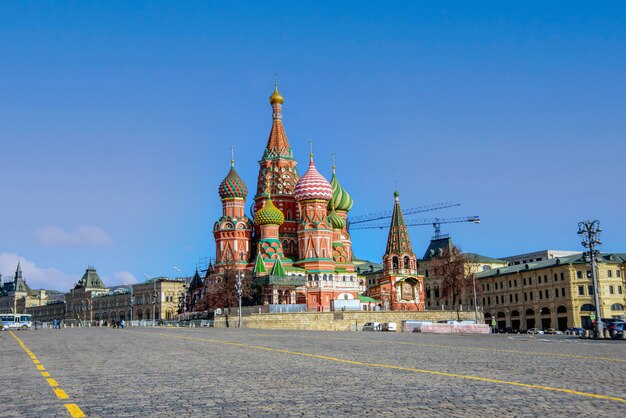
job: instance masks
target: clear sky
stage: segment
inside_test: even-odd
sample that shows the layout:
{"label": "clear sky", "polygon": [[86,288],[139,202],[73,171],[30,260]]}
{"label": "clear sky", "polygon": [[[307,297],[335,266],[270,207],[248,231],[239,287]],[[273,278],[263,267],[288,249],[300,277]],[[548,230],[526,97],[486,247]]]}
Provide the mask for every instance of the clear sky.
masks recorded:
{"label": "clear sky", "polygon": [[[354,198],[353,216],[392,208],[396,183],[404,208],[452,200],[463,205],[435,213],[441,217],[480,215],[482,224],[451,224],[443,227],[463,250],[498,257],[544,249],[581,249],[576,224],[585,218],[602,220],[604,250],[626,252],[626,139],[626,5],[622,2],[416,2],[359,2],[115,2],[0,2],[0,274],[12,275],[20,258],[29,285],[67,290],[89,265],[94,265],[108,285],[144,279],[143,275],[177,275],[174,266],[191,275],[199,258],[215,254],[211,227],[222,211],[216,189],[229,168],[231,143],[236,146],[236,169],[254,191],[258,165],[272,123],[268,98],[278,72],[287,134],[303,174],[307,166],[308,138],[313,138],[317,169],[330,178],[331,152],[336,152],[338,178]],[[354,250],[359,257],[380,260],[386,245],[386,231],[353,231]],[[431,226],[410,229],[414,251],[421,257],[433,232]]]}

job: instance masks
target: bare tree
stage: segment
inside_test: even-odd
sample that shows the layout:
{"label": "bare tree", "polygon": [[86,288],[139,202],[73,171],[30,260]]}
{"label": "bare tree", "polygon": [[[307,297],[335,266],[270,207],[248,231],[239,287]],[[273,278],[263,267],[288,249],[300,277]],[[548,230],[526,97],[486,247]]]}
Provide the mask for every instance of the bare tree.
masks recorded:
{"label": "bare tree", "polygon": [[208,274],[205,281],[206,306],[210,309],[222,308],[230,314],[230,308],[238,306],[238,296],[235,284],[236,284],[237,274],[242,273],[242,300],[249,302],[252,294],[251,283],[251,275],[249,270],[239,269],[235,260],[227,253],[224,258],[222,263],[217,267],[215,272]]}
{"label": "bare tree", "polygon": [[443,254],[432,259],[430,263],[432,275],[439,278],[441,282],[441,297],[447,299],[451,299],[453,308],[457,314],[457,320],[460,320],[460,312],[461,298],[469,284],[471,287],[471,276],[468,277],[466,269],[467,258],[455,247],[444,250]]}

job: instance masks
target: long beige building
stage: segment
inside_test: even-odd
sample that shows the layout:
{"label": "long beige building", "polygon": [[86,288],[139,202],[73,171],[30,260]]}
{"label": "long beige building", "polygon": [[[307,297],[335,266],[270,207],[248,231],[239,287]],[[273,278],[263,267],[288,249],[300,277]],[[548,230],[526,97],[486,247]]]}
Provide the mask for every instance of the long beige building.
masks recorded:
{"label": "long beige building", "polygon": [[50,322],[54,320],[63,320],[69,323],[93,323],[136,320],[150,320],[154,318],[158,321],[174,319],[178,311],[179,302],[186,289],[185,280],[160,277],[152,279],[148,282],[112,288],[107,288],[93,266],[89,266],[82,277],[70,291],[65,294],[65,299],[26,308],[26,312],[33,314],[33,320],[44,322]]}
{"label": "long beige building", "polygon": [[[499,329],[525,330],[531,328],[553,328],[564,330],[570,327],[591,328],[590,314],[596,311],[594,300],[594,291],[590,264],[579,254],[491,269],[475,274],[480,283],[481,300],[486,322],[490,324],[495,317]],[[603,318],[624,318],[626,301],[626,254],[616,253],[602,253],[598,265],[598,283],[600,294],[600,313]]]}

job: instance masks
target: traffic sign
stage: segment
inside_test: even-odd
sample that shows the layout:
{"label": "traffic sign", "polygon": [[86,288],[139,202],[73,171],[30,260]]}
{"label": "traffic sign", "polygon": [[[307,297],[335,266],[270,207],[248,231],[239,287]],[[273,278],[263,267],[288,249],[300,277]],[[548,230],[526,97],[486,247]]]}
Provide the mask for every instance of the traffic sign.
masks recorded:
{"label": "traffic sign", "polygon": [[595,313],[591,313],[590,316],[590,320],[594,321],[596,318],[596,317]]}

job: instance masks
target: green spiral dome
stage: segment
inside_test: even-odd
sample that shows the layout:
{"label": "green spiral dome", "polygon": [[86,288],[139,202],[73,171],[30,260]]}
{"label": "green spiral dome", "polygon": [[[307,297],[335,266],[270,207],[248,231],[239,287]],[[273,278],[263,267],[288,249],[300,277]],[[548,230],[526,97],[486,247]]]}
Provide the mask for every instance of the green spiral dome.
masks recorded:
{"label": "green spiral dome", "polygon": [[333,173],[331,181],[331,185],[333,193],[331,200],[329,201],[328,208],[330,210],[334,204],[335,211],[340,211],[347,212],[351,210],[353,205],[353,200],[349,193],[342,187],[337,178],[333,166]]}
{"label": "green spiral dome", "polygon": [[274,206],[272,199],[268,197],[263,207],[256,212],[254,221],[256,225],[282,225],[284,221],[284,216],[281,210]]}
{"label": "green spiral dome", "polygon": [[346,226],[346,221],[340,216],[336,213],[335,209],[333,207],[333,209],[328,216],[328,220],[329,220],[334,230],[335,229],[342,229]]}

